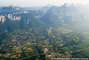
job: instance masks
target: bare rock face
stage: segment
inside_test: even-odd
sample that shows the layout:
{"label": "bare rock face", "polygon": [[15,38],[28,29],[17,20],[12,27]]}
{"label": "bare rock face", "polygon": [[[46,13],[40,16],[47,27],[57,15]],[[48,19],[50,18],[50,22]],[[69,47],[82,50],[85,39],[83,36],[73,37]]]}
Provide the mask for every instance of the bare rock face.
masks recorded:
{"label": "bare rock face", "polygon": [[13,16],[12,14],[8,14],[8,18],[11,20],[21,20],[21,17],[19,16]]}
{"label": "bare rock face", "polygon": [[0,22],[3,22],[4,24],[5,20],[5,16],[2,16],[1,14],[0,18]]}

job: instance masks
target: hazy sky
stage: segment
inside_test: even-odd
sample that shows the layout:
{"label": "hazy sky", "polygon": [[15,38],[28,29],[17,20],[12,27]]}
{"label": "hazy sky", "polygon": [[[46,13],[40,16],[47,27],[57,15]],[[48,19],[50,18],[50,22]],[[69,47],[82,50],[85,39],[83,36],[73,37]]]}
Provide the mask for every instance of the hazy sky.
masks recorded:
{"label": "hazy sky", "polygon": [[89,4],[89,0],[0,0],[0,6],[8,6],[14,4],[20,6],[26,7],[39,6],[44,6],[49,4],[60,5],[64,4],[65,3],[76,3]]}

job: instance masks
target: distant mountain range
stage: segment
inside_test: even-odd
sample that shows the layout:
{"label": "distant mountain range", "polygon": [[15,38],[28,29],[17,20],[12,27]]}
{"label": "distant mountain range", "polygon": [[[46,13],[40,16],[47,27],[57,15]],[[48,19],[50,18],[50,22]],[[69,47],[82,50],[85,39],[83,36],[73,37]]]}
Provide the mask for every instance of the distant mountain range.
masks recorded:
{"label": "distant mountain range", "polygon": [[[33,32],[35,34],[41,35],[41,34],[45,35],[46,34],[48,30],[53,29],[55,32],[56,33],[59,31],[60,34],[62,32],[58,29],[61,27],[62,27],[62,29],[66,30],[67,28],[68,32],[80,32],[88,30],[87,31],[89,30],[89,10],[87,6],[85,5],[77,5],[69,4],[65,4],[61,6],[54,6],[38,7],[31,7],[25,8],[14,6],[16,7],[11,6],[7,7],[1,7],[0,10],[0,36],[3,38],[0,38],[0,41],[2,44],[3,40],[9,40],[16,39],[16,40],[20,39],[15,36],[17,35],[19,31],[23,31],[27,32],[25,31]],[[8,36],[10,36],[12,37],[8,39]],[[28,38],[23,38],[22,41],[23,39],[25,40]],[[16,35],[12,35],[14,34],[14,31]],[[16,37],[13,37],[14,36]]]}
{"label": "distant mountain range", "polygon": [[[23,8],[15,6],[16,7],[11,6],[7,7],[1,7],[0,10],[0,14],[2,15],[6,15],[6,17],[9,13],[10,14],[14,15],[14,14],[14,13],[18,13],[19,14],[15,14],[16,15],[18,16],[19,15],[20,17],[20,14],[22,18],[23,18],[22,15],[24,16],[24,15],[27,16],[34,16],[33,19],[30,20],[33,20],[35,16],[36,17],[38,17],[36,18],[40,20],[44,22],[42,23],[44,23],[48,24],[46,23],[51,24],[55,26],[56,25],[60,26],[59,25],[64,23],[65,24],[70,24],[74,25],[78,24],[81,25],[78,23],[85,24],[83,23],[86,22],[88,19],[88,15],[89,11],[88,13],[89,10],[87,6],[86,5],[76,4],[78,5],[74,4],[67,4],[65,3],[64,5],[59,7],[57,6],[53,6],[39,7],[33,7]],[[26,13],[27,11],[27,14],[22,14],[20,13]],[[23,17],[25,18],[24,19],[28,19],[27,18]],[[85,21],[84,22],[83,22],[81,21]],[[30,19],[29,17],[28,20],[29,19]],[[22,22],[22,19],[21,20]]]}

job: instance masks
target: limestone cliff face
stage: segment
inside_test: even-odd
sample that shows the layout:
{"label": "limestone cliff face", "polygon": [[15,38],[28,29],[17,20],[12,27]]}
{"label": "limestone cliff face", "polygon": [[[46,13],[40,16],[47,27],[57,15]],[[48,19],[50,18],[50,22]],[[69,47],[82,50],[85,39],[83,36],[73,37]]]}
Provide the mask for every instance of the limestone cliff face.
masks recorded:
{"label": "limestone cliff face", "polygon": [[11,20],[21,20],[21,17],[19,16],[13,16],[12,14],[8,14],[8,18]]}
{"label": "limestone cliff face", "polygon": [[0,18],[0,22],[3,22],[4,24],[5,20],[5,16],[2,16],[1,14]]}

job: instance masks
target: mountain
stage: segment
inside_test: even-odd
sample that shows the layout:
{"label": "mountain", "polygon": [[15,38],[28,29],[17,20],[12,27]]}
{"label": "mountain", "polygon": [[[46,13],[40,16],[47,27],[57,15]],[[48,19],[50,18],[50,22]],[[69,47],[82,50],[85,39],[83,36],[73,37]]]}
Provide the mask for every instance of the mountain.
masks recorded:
{"label": "mountain", "polygon": [[[40,10],[32,10],[28,8],[28,9],[18,7],[14,6],[16,7],[11,6],[7,7],[3,7],[1,10],[1,16],[5,17],[3,18],[4,19],[0,21],[2,21],[0,24],[0,28],[1,26],[0,30],[1,32],[5,30],[6,31],[11,31],[20,29],[23,30],[21,29],[25,30],[29,30],[28,29],[36,27],[38,30],[38,27],[40,27],[44,29],[45,27],[45,30],[49,28],[49,27],[53,27],[55,30],[55,28],[59,28],[59,27],[63,26],[67,28],[73,29],[74,31],[78,30],[77,31],[84,31],[89,30],[88,27],[89,26],[88,21],[89,23],[88,18],[89,20],[88,15],[88,9],[86,7],[78,5],[79,6],[76,6],[72,4],[70,6],[67,4],[62,5],[64,6],[57,7],[59,6],[55,6],[47,7],[48,6],[38,9]],[[9,16],[10,14],[10,18]],[[82,30],[81,29],[82,27]]]}
{"label": "mountain", "polygon": [[[51,6],[47,7],[48,6],[39,9],[37,10],[36,11],[34,7],[34,10],[32,10],[29,8],[27,9],[18,7],[14,6],[16,7],[11,6],[7,7],[3,7],[1,10],[1,16],[2,14],[5,18],[4,24],[1,25],[6,25],[6,26],[10,25],[10,28],[11,26],[13,31],[14,30],[12,26],[14,26],[14,28],[18,28],[16,29],[20,28],[24,27],[24,28],[26,27],[31,28],[29,27],[34,25],[35,26],[40,25],[38,26],[42,25],[42,26],[46,25],[46,27],[51,27],[49,26],[53,27],[57,27],[65,25],[66,26],[69,28],[71,28],[77,30],[82,30],[81,29],[81,27],[85,27],[82,29],[83,30],[87,31],[85,30],[88,29],[88,21],[89,23],[88,18],[88,11],[87,6],[86,8],[83,4],[82,6],[80,5],[77,6],[76,4],[76,6],[72,4],[64,4],[64,5],[59,7],[57,6],[53,6],[49,7]],[[11,14],[13,19],[9,19],[8,16],[10,14]],[[7,23],[12,23],[10,22],[14,23],[11,25]],[[8,29],[7,26],[6,29]],[[2,30],[1,28],[0,30]]]}
{"label": "mountain", "polygon": [[[38,50],[45,50],[45,48],[48,52],[47,48],[48,49],[50,50],[49,53],[48,53],[44,55],[51,54],[54,52],[56,53],[60,53],[56,55],[60,56],[60,54],[67,55],[73,57],[75,56],[78,57],[80,56],[75,53],[79,52],[80,54],[85,53],[81,50],[88,50],[89,42],[88,43],[89,37],[88,39],[89,33],[89,14],[89,10],[87,6],[88,5],[84,5],[78,4],[80,5],[72,4],[65,4],[61,6],[52,6],[38,7],[27,7],[29,8],[24,7],[24,8],[16,6],[2,7],[0,10],[0,42],[0,51],[4,51],[3,50],[7,52],[10,48],[11,50],[11,52],[9,51],[11,53],[15,48],[13,47],[20,47],[21,49],[21,51],[27,49],[28,47],[32,47],[27,50],[31,50],[31,48],[38,51],[35,52],[41,54],[43,52]],[[82,55],[79,57],[85,57],[89,56],[85,54],[86,55]],[[26,56],[28,55],[30,54],[26,54]],[[29,46],[27,45],[32,44]],[[19,50],[18,48],[16,51]],[[22,52],[23,54],[25,53],[23,52]],[[40,46],[39,48],[37,47]],[[84,45],[85,44],[87,45]],[[85,46],[82,46],[83,45]],[[81,51],[83,52],[80,52]]]}

